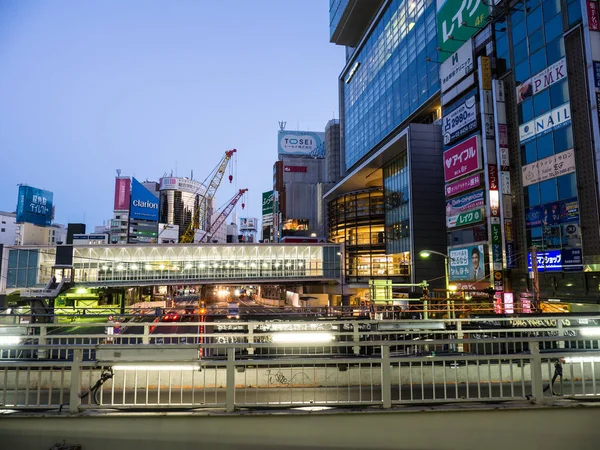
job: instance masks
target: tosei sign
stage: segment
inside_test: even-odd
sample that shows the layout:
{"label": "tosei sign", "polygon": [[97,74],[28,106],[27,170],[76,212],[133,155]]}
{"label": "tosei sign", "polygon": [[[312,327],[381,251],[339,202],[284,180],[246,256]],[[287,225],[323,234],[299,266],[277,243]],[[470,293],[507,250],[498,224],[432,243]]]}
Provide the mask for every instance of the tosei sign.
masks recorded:
{"label": "tosei sign", "polygon": [[480,153],[479,149],[480,145],[480,136],[476,135],[458,144],[444,152],[444,173],[446,182],[459,178],[463,176],[481,169],[482,167]]}
{"label": "tosei sign", "polygon": [[320,157],[324,156],[324,150],[325,132],[292,131],[280,130],[278,133],[278,154],[280,155],[313,156]]}
{"label": "tosei sign", "polygon": [[443,131],[444,145],[448,144],[456,139],[468,134],[477,128],[477,115],[476,100],[475,93],[465,99],[462,103],[459,103],[455,109],[444,113],[443,122]]}

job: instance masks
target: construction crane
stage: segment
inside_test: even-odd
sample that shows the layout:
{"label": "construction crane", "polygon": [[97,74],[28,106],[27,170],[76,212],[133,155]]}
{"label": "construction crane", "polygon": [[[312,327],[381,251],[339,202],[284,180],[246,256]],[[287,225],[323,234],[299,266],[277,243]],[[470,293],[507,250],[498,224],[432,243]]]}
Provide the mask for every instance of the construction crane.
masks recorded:
{"label": "construction crane", "polygon": [[[233,196],[227,203],[225,207],[223,208],[215,221],[207,229],[201,238],[199,242],[204,242],[206,238],[219,228],[229,215],[236,205],[240,199],[249,189],[240,189],[238,193]],[[245,206],[242,202],[242,210]]]}
{"label": "construction crane", "polygon": [[[192,216],[192,219],[187,229],[180,239],[180,243],[193,243],[195,235],[202,222],[206,222],[206,216],[207,210],[212,201],[225,173],[229,161],[237,150],[233,149],[225,152],[225,155],[217,166],[216,170],[206,189],[206,192],[201,197],[198,205]],[[230,173],[229,178],[230,184],[233,178],[233,177]]]}

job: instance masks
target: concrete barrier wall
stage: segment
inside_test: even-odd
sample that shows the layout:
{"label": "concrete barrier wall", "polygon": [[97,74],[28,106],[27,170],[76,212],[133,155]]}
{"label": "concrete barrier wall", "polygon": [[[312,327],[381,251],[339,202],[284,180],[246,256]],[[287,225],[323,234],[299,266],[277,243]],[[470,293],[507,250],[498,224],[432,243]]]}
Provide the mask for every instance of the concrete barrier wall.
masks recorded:
{"label": "concrete barrier wall", "polygon": [[47,450],[57,443],[80,444],[83,450],[116,450],[136,448],[147,450],[177,449],[246,450],[366,449],[375,450],[484,450],[531,449],[556,450],[574,449],[581,450],[596,450],[600,441],[600,407],[586,407],[504,408],[496,406],[491,408],[460,409],[452,408],[404,409],[400,411],[380,412],[350,412],[338,411],[315,413],[192,414],[188,413],[82,415],[71,417],[32,415],[4,415],[0,421],[1,448],[26,450],[30,449]]}

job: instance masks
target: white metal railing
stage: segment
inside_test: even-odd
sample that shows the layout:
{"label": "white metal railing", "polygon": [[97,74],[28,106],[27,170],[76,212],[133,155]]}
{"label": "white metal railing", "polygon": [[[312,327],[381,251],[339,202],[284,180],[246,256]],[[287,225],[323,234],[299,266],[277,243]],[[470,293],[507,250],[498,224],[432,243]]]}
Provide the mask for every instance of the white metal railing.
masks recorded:
{"label": "white metal railing", "polygon": [[[151,409],[219,407],[231,411],[237,408],[310,406],[315,407],[352,405],[357,406],[378,405],[386,409],[398,404],[478,402],[525,400],[544,403],[554,396],[585,399],[600,396],[600,350],[579,351],[559,348],[545,354],[540,348],[555,337],[504,338],[504,344],[527,343],[527,350],[509,355],[494,353],[483,355],[459,353],[435,354],[426,349],[432,347],[491,343],[492,339],[437,339],[413,342],[399,341],[352,342],[358,354],[339,357],[317,356],[242,357],[239,350],[251,347],[257,354],[261,349],[281,347],[288,344],[190,344],[169,346],[150,344],[93,346],[95,351],[102,350],[102,355],[93,361],[83,361],[84,352],[90,350],[89,345],[70,345],[71,359],[59,361],[30,360],[0,361],[0,400],[5,409],[67,409],[72,412],[84,409]],[[226,358],[207,358],[200,355],[216,348],[225,350]],[[56,346],[46,344],[39,346],[21,345],[21,351],[44,348],[49,351]],[[419,352],[397,351],[408,346],[421,348]],[[327,347],[345,347],[345,342],[331,342]],[[578,337],[564,337],[566,343],[576,341]],[[190,357],[190,352],[199,353],[198,357]]]}

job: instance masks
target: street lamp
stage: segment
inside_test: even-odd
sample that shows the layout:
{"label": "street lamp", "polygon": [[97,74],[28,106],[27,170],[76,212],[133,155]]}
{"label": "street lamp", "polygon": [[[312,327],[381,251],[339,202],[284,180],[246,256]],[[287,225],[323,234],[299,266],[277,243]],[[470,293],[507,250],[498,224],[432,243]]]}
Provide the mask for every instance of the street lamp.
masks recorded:
{"label": "street lamp", "polygon": [[[436,255],[441,256],[445,259],[444,267],[445,271],[445,275],[446,295],[449,296],[449,291],[457,291],[456,286],[449,286],[449,264],[451,257],[446,254],[439,252],[431,250],[423,250],[418,254],[423,258],[427,258],[432,255]],[[450,310],[450,302],[448,299],[448,305],[449,319],[452,314]]]}

